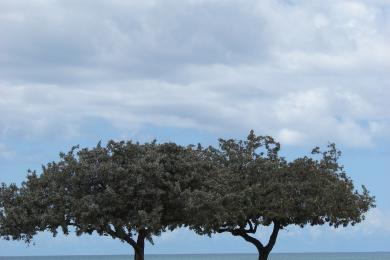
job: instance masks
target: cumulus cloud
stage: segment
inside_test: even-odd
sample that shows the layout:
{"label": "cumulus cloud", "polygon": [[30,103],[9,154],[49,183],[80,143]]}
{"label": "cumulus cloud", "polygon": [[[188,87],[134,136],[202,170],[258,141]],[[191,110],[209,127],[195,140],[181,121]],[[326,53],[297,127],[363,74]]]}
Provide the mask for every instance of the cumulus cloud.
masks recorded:
{"label": "cumulus cloud", "polygon": [[352,146],[369,146],[375,144],[377,138],[387,136],[390,122],[388,114],[390,54],[390,4],[386,1],[329,1],[325,4],[313,1],[189,1],[175,0],[163,1],[144,0],[140,1],[31,1],[27,2],[7,1],[0,2],[0,30],[2,37],[0,44],[0,130],[4,139],[8,135],[32,136],[61,134],[78,135],[83,122],[95,119],[103,120],[118,128],[131,130],[149,125],[198,129],[219,133],[244,132],[252,128],[261,133],[277,136],[282,142],[293,145],[333,141]]}

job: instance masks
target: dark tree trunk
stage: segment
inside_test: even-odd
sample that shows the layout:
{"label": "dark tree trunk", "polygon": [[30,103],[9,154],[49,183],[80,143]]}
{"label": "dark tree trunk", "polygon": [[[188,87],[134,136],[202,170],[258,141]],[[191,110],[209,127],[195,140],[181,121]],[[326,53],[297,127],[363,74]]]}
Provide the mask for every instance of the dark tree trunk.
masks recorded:
{"label": "dark tree trunk", "polygon": [[137,249],[134,249],[134,260],[144,260],[145,258],[144,249],[145,249],[143,245],[142,244],[142,248],[140,245]]}
{"label": "dark tree trunk", "polygon": [[144,248],[141,249],[135,250],[134,251],[134,260],[144,260]]}
{"label": "dark tree trunk", "polygon": [[278,221],[273,221],[274,225],[273,226],[273,230],[268,243],[265,247],[258,239],[257,239],[248,235],[248,234],[242,231],[243,230],[239,231],[232,232],[233,235],[238,235],[242,237],[247,241],[255,245],[258,251],[259,256],[258,259],[261,260],[267,260],[270,253],[275,245],[278,234],[279,231],[281,227]]}
{"label": "dark tree trunk", "polygon": [[248,220],[249,225],[251,229],[245,229],[245,226],[241,226],[239,229],[222,228],[218,230],[218,233],[226,232],[230,232],[233,236],[240,236],[248,242],[252,243],[257,249],[259,255],[258,259],[261,260],[267,260],[270,253],[275,245],[278,234],[279,231],[282,227],[279,221],[275,220],[273,220],[273,230],[268,243],[265,247],[260,240],[255,238],[255,237],[250,236],[249,234],[255,234],[256,232],[258,223],[254,224],[249,221],[251,220]]}
{"label": "dark tree trunk", "polygon": [[118,238],[126,242],[130,245],[131,245],[134,251],[134,260],[144,260],[144,258],[145,238],[149,235],[146,229],[142,229],[138,230],[138,236],[136,241],[132,238],[132,233],[128,232],[125,231],[123,227],[119,226],[115,226],[107,225],[105,231],[106,233],[114,238]]}
{"label": "dark tree trunk", "polygon": [[259,250],[259,255],[258,260],[267,260],[270,252],[266,251],[268,250],[263,249],[261,250]]}
{"label": "dark tree trunk", "polygon": [[138,235],[137,241],[135,246],[134,249],[134,260],[144,260],[144,256],[145,240],[145,233],[142,231],[140,231]]}

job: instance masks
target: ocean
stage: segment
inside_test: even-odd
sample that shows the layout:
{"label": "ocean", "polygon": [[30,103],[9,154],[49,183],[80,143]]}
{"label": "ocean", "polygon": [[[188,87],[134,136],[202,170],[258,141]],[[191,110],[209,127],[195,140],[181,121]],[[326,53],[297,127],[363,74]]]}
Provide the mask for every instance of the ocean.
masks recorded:
{"label": "ocean", "polygon": [[[272,260],[390,260],[390,252],[388,253],[275,253],[270,255],[269,259]],[[258,255],[252,254],[187,254],[185,255],[146,255],[145,259],[148,260],[256,260]],[[35,256],[13,257],[0,257],[0,259],[19,260],[85,260],[131,260],[134,258],[130,255],[108,255],[104,256]]]}

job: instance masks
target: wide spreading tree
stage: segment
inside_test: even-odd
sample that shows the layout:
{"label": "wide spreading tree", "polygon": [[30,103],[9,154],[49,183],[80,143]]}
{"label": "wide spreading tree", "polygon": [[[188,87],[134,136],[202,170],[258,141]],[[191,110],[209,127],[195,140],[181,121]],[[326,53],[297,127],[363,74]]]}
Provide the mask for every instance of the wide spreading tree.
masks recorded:
{"label": "wide spreading tree", "polygon": [[[256,136],[252,130],[246,141],[220,140],[220,148],[182,147],[172,143],[159,144],[155,142],[143,144],[111,141],[104,148],[100,144],[92,149],[79,149],[75,147],[65,154],[61,154],[59,161],[50,163],[43,167],[42,173],[30,172],[25,182],[19,187],[15,185],[1,185],[0,190],[0,235],[8,239],[20,239],[29,242],[37,232],[48,230],[55,235],[60,229],[66,234],[73,230],[79,235],[93,232],[119,239],[133,246],[136,260],[144,259],[145,240],[152,241],[152,237],[166,230],[172,230],[181,226],[188,226],[200,234],[227,232],[240,237],[255,245],[259,253],[259,259],[266,259],[274,246],[279,231],[289,225],[321,225],[326,223],[335,227],[353,225],[363,220],[365,214],[374,204],[374,199],[364,187],[358,192],[338,161],[340,153],[332,144],[325,153],[316,148],[310,156],[301,157],[289,162],[279,155],[280,145],[270,137]],[[268,242],[264,245],[255,235],[260,225],[272,226],[273,230]]]}
{"label": "wide spreading tree", "polygon": [[73,230],[79,235],[96,232],[100,235],[111,236],[131,245],[134,250],[134,259],[139,260],[144,259],[145,239],[153,243],[152,236],[157,236],[167,229],[172,230],[185,223],[183,210],[185,201],[182,197],[186,189],[192,189],[191,185],[199,185],[194,174],[192,163],[196,161],[191,159],[193,149],[182,147],[172,143],[159,144],[155,142],[143,144],[128,142],[117,142],[111,141],[103,148],[99,143],[94,149],[79,149],[75,147],[68,153],[61,153],[59,162],[52,162],[43,167],[42,173],[30,172],[25,182],[19,188],[15,185],[2,185],[0,195],[0,235],[8,239],[18,239],[30,241],[37,232],[47,230],[56,235],[60,229],[66,234]]}
{"label": "wide spreading tree", "polygon": [[[301,227],[308,225],[321,225],[326,223],[334,227],[353,225],[362,221],[366,212],[374,205],[374,199],[363,185],[361,194],[355,189],[352,181],[347,175],[343,167],[338,161],[341,153],[337,150],[334,144],[330,144],[327,151],[322,152],[316,147],[310,156],[304,156],[289,162],[279,155],[280,145],[273,138],[265,136],[256,136],[252,130],[246,140],[242,141],[220,139],[219,148],[201,148],[196,151],[202,159],[201,165],[209,165],[202,173],[202,186],[195,190],[186,190],[186,200],[187,224],[198,233],[210,235],[214,233],[230,232],[234,236],[238,236],[255,245],[259,254],[259,259],[267,259],[276,242],[279,231],[290,225],[297,225]],[[261,226],[272,226],[272,232],[267,243],[262,243],[256,235],[257,229]]]}

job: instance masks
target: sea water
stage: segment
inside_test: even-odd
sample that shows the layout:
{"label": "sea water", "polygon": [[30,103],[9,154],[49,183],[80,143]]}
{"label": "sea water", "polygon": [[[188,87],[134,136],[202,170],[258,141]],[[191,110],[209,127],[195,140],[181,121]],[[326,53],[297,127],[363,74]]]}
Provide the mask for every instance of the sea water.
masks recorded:
{"label": "sea water", "polygon": [[[272,260],[390,260],[390,253],[275,253],[270,255],[269,259]],[[252,254],[187,254],[185,255],[146,255],[145,260],[256,260],[258,255]],[[130,255],[107,255],[105,256],[35,256],[13,257],[0,257],[1,260],[5,259],[14,260],[87,260],[129,260],[134,258]]]}

